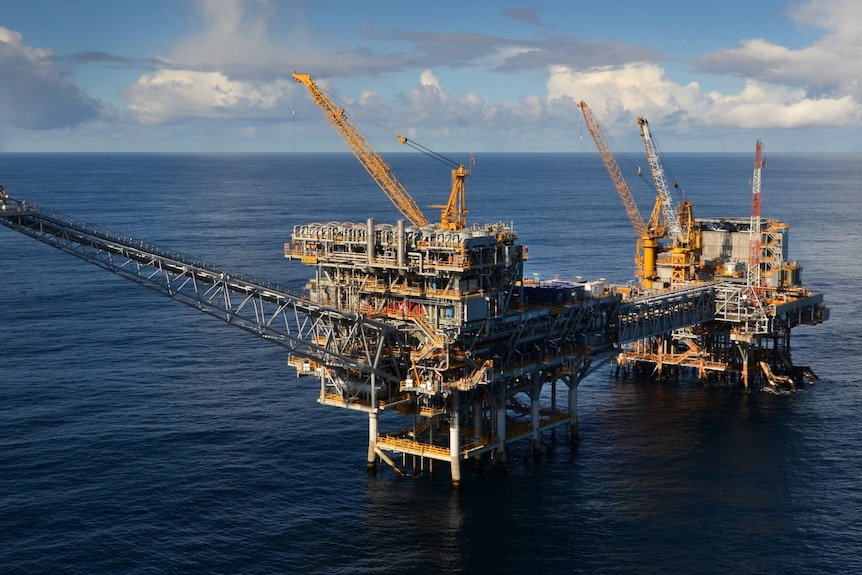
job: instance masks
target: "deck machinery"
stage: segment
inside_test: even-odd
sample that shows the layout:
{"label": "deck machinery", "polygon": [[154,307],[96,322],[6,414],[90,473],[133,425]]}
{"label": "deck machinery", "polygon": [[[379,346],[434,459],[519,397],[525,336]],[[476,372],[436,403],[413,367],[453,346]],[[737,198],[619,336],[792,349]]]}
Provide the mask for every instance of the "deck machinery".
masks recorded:
{"label": "deck machinery", "polygon": [[623,350],[617,357],[617,367],[627,374],[630,366],[643,374],[660,377],[677,374],[682,369],[694,369],[700,379],[740,382],[745,388],[764,380],[771,388],[794,387],[799,380],[814,380],[818,377],[808,367],[794,366],[790,357],[790,329],[801,324],[816,324],[828,319],[829,310],[823,304],[823,295],[803,287],[801,280],[801,266],[788,258],[787,245],[788,224],[760,217],[761,197],[762,143],[756,142],[750,218],[695,219],[691,202],[683,197],[678,206],[673,206],[662,160],[644,117],[638,117],[656,192],[656,203],[648,225],[643,220],[595,116],[583,101],[579,105],[604,163],[638,235],[636,270],[644,293],[657,294],[697,285],[710,286],[715,292],[715,313],[710,322],[694,322],[682,329],[666,331],[633,341],[620,340]]}
{"label": "deck machinery", "polygon": [[[695,282],[639,291],[600,282],[530,281],[522,276],[528,249],[516,243],[516,231],[507,224],[474,225],[456,232],[432,225],[421,228],[374,223],[313,223],[295,226],[284,256],[311,266],[315,274],[306,287],[309,299],[323,305],[351,311],[393,326],[402,345],[379,365],[387,372],[368,375],[346,369],[335,369],[297,355],[290,359],[300,376],[317,376],[320,381],[320,403],[369,413],[369,467],[379,458],[401,473],[423,470],[436,459],[450,463],[455,484],[460,481],[460,462],[490,453],[486,463],[505,466],[507,444],[527,438],[532,451],[540,446],[543,432],[565,425],[565,431],[577,435],[577,386],[599,359],[614,356],[618,370],[654,377],[672,377],[688,371],[704,380],[790,390],[805,378],[817,378],[809,368],[792,365],[790,357],[790,329],[802,324],[814,325],[829,318],[822,295],[801,286],[799,264],[786,258],[787,225],[767,219],[763,228],[763,286],[752,291],[743,277],[747,255],[748,219],[699,219],[696,225],[704,243]],[[353,334],[319,333],[319,345],[366,354],[369,346],[356,346]],[[379,431],[378,414],[389,412],[410,419],[395,430]],[[682,294],[690,294],[677,309],[667,305]],[[557,403],[559,384],[566,398]]]}
{"label": "deck machinery", "polygon": [[[356,352],[380,368],[371,373],[335,369],[306,357],[292,359],[300,374],[314,374],[321,379],[321,403],[369,412],[369,466],[375,466],[378,456],[403,474],[409,456],[416,467],[439,458],[451,464],[453,482],[460,483],[460,460],[491,452],[496,463],[505,460],[507,443],[528,435],[538,447],[541,432],[568,422],[575,433],[576,389],[598,349],[610,351],[614,340],[614,323],[621,296],[592,284],[526,282],[523,276],[523,264],[528,258],[527,248],[517,244],[515,228],[504,223],[467,226],[464,181],[470,170],[399,135],[400,140],[452,165],[450,200],[441,207],[440,223],[430,223],[420,208],[348,116],[309,75],[293,73],[293,79],[304,85],[332,128],[405,218],[394,225],[376,225],[373,218],[364,223],[312,223],[295,227],[284,256],[315,267],[315,275],[307,286],[309,299],[323,305],[349,310],[392,326],[398,346],[384,346],[369,356],[371,341],[358,346],[352,334],[322,333],[318,344]],[[378,412],[387,410],[413,416],[411,425],[391,433],[378,433]],[[561,381],[570,387],[565,410],[556,405],[556,384]],[[516,427],[509,421],[514,413],[525,413],[530,423]],[[552,387],[548,402],[541,404],[542,388],[549,383]],[[388,453],[402,454],[401,467]],[[386,358],[384,349],[396,350]]]}
{"label": "deck machinery", "polygon": [[[692,284],[707,282],[714,284],[716,299],[714,320],[625,345],[617,364],[624,369],[631,367],[640,372],[660,377],[677,375],[682,371],[692,371],[702,380],[724,383],[739,383],[745,388],[768,386],[773,389],[793,389],[802,381],[816,382],[817,376],[809,367],[794,365],[791,359],[791,329],[800,325],[815,325],[829,319],[829,308],[824,305],[823,294],[805,287],[801,278],[802,265],[788,257],[789,224],[772,219],[765,219],[755,224],[748,218],[697,218],[694,223],[700,251],[693,270]],[[756,250],[756,282],[746,268],[752,265],[752,245]],[[661,272],[663,259],[660,255],[657,266],[662,276],[669,277],[670,271]],[[673,283],[668,282],[665,289],[674,289]]]}
{"label": "deck machinery", "polygon": [[[370,422],[369,465],[373,466],[378,456],[401,473],[411,464],[419,469],[437,458],[451,464],[454,483],[460,482],[460,461],[490,452],[495,463],[505,462],[507,443],[529,436],[537,448],[541,432],[566,423],[576,433],[576,388],[598,352],[610,353],[615,336],[613,328],[621,296],[610,292],[603,283],[536,282],[523,279],[523,262],[528,258],[527,248],[516,243],[516,230],[504,223],[477,225],[455,231],[438,226],[379,225],[370,220],[363,224],[329,222],[297,225],[285,250],[285,257],[313,266],[315,272],[307,287],[309,299],[324,305],[348,309],[393,326],[404,343],[401,354],[381,363],[390,377],[333,369],[298,356],[291,359],[299,374],[320,377],[320,403],[368,412]],[[378,432],[377,413],[387,411],[412,416],[409,425],[394,431]],[[320,334],[327,346],[348,348],[352,334]],[[556,405],[558,381],[569,387],[565,405]]]}
{"label": "deck machinery", "polygon": [[[787,226],[770,220],[759,232],[763,285],[752,286],[745,271],[753,229],[733,220],[694,220],[690,201],[669,217],[669,190],[661,186],[649,225],[641,219],[621,174],[614,180],[639,236],[638,269],[651,268],[641,290],[595,282],[526,281],[522,271],[529,252],[518,244],[515,229],[504,223],[467,226],[463,165],[453,171],[453,188],[438,225],[430,222],[354,125],[308,75],[293,74],[308,89],[325,118],[412,225],[334,222],[297,225],[284,255],[314,268],[314,276],[306,286],[310,300],[392,325],[402,343],[396,357],[385,357],[386,375],[337,370],[298,355],[290,360],[300,374],[320,377],[322,404],[361,410],[370,414],[368,464],[373,467],[378,457],[403,474],[411,462],[415,470],[438,458],[451,464],[453,482],[460,482],[460,461],[490,453],[492,464],[505,463],[508,442],[529,437],[531,450],[539,447],[542,432],[564,424],[577,435],[577,385],[599,357],[615,355],[618,369],[664,377],[692,367],[701,379],[739,380],[746,386],[762,378],[769,386],[792,385],[811,370],[795,369],[790,360],[790,328],[803,323],[816,324],[829,317],[820,295],[801,287],[797,264],[788,261],[784,241]],[[388,411],[411,416],[410,424],[391,432],[379,432],[377,415]],[[318,344],[367,353],[349,334],[325,333]],[[657,154],[644,128],[653,174],[661,173]],[[557,405],[557,385],[565,385],[565,403]],[[670,233],[674,242],[667,248],[658,241]]]}
{"label": "deck machinery", "polygon": [[[800,262],[788,258],[788,224],[772,219],[765,219],[759,229],[758,258],[758,283],[751,284],[745,270],[750,261],[751,220],[747,218],[697,218],[695,222],[695,231],[701,248],[691,272],[693,278],[685,284],[712,286],[715,292],[714,319],[648,337],[620,343],[621,350],[615,361],[618,373],[633,373],[653,377],[675,377],[687,371],[708,382],[739,384],[745,389],[768,387],[775,390],[793,390],[800,382],[817,380],[816,374],[807,366],[794,365],[791,359],[791,329],[800,325],[815,325],[829,319],[829,308],[825,306],[822,293],[806,288],[802,283]],[[671,282],[672,266],[670,257],[660,254],[656,266],[662,287],[650,291],[654,293],[667,293],[683,287]]]}

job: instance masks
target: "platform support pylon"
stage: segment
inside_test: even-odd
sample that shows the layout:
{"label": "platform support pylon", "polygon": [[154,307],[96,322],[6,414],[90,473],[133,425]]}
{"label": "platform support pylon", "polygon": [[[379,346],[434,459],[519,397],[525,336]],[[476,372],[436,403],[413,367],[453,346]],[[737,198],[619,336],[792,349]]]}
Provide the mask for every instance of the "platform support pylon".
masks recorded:
{"label": "platform support pylon", "polygon": [[376,471],[376,460],[377,456],[376,449],[376,442],[378,434],[378,415],[375,409],[369,412],[369,436],[367,462],[367,467],[369,471]]}
{"label": "platform support pylon", "polygon": [[497,414],[496,418],[497,428],[497,438],[498,442],[497,461],[500,467],[505,467],[507,464],[506,439],[507,435],[506,416],[507,418],[506,409],[505,395],[504,395],[501,402],[497,407]]}
{"label": "platform support pylon", "polygon": [[530,406],[532,439],[531,437],[531,450],[534,458],[538,458],[541,454],[540,423],[540,396],[542,387],[541,378],[541,372],[537,370],[531,375],[532,389],[530,395],[531,402]]}
{"label": "platform support pylon", "polygon": [[568,381],[568,408],[571,419],[571,435],[573,440],[579,440],[578,404],[578,399],[577,395],[580,378],[576,375],[572,375]]}
{"label": "platform support pylon", "polygon": [[749,362],[751,346],[748,342],[740,341],[736,344],[742,360],[741,373],[744,386],[744,391],[748,392],[750,383],[749,374]]}
{"label": "platform support pylon", "polygon": [[451,397],[452,412],[450,415],[449,437],[450,441],[450,457],[452,482],[455,487],[459,486],[461,482],[460,453],[460,435],[459,396],[458,390],[453,390]]}
{"label": "platform support pylon", "polygon": [[[473,404],[474,441],[478,444],[481,440],[483,431],[483,406],[481,400],[477,399]],[[482,457],[481,455],[473,456],[477,462],[480,462]]]}

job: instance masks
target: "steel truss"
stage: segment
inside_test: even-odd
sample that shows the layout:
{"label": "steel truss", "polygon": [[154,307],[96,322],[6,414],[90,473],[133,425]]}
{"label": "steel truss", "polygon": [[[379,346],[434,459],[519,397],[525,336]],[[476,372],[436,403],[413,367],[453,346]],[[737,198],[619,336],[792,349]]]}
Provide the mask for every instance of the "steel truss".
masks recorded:
{"label": "steel truss", "polygon": [[618,343],[626,343],[668,333],[681,328],[710,321],[714,318],[716,307],[716,284],[709,284],[686,289],[680,289],[658,295],[628,301],[621,306],[619,314]]}
{"label": "steel truss", "polygon": [[47,213],[26,202],[0,197],[0,224],[86,261],[290,350],[291,354],[306,358],[330,369],[346,372],[358,379],[398,382],[402,379],[399,359],[404,355],[397,330],[391,326],[349,311],[328,307],[288,293],[278,286],[235,275],[134,239],[103,230],[64,216]]}

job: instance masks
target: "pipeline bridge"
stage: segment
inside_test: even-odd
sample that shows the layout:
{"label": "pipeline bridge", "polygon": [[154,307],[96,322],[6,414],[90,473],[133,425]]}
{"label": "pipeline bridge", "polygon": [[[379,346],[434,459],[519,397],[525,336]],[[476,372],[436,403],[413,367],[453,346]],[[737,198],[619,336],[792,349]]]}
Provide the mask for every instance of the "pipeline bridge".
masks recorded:
{"label": "pipeline bridge", "polygon": [[[610,290],[563,306],[507,311],[446,334],[445,347],[452,363],[464,363],[466,376],[454,381],[414,381],[407,359],[417,354],[415,338],[397,324],[288,293],[281,287],[229,272],[155,246],[43,210],[30,203],[10,198],[0,189],[0,221],[2,225],[90,263],[287,349],[299,375],[311,375],[320,382],[320,404],[366,412],[369,419],[368,466],[374,467],[378,458],[400,473],[430,471],[435,460],[451,464],[453,483],[460,483],[460,462],[487,454],[492,464],[505,464],[508,444],[525,438],[538,450],[542,433],[563,426],[577,436],[577,386],[596,367],[619,352],[620,346],[714,321],[717,307],[715,282],[628,301]],[[379,431],[378,415],[391,415],[401,423],[394,431]],[[566,405],[557,405],[557,383],[567,386]]]}

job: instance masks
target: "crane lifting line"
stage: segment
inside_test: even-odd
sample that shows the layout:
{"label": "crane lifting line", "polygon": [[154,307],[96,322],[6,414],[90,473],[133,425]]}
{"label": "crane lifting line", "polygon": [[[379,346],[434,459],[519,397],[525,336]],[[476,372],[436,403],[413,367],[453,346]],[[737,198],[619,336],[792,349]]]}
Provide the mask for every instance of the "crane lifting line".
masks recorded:
{"label": "crane lifting line", "polygon": [[[403,136],[396,134],[396,138],[403,144],[405,144],[422,153],[452,168],[456,169],[462,164],[450,158]],[[350,109],[351,116],[355,114],[360,116],[366,121],[375,125],[379,128],[386,131],[391,131],[390,127],[385,125],[379,121],[365,113],[362,109],[353,107],[344,101],[325,90],[318,85],[318,89],[330,100],[343,109]]]}
{"label": "crane lifting line", "polygon": [[462,164],[443,155],[403,136],[397,136],[397,137],[401,143],[405,144],[424,154],[445,164],[453,168],[457,168]]}
{"label": "crane lifting line", "polygon": [[[625,164],[626,169],[620,173],[634,173],[639,176],[643,175],[640,166],[635,167],[635,164],[631,161],[631,157],[612,135],[602,130],[603,137],[608,145],[609,150],[613,154],[618,165],[621,163]],[[639,190],[642,187],[647,198],[654,198],[655,190],[643,177],[637,178]],[[581,121],[586,126],[585,120],[582,114]],[[595,118],[595,114],[590,110],[590,114]],[[589,132],[589,125],[587,127]]]}

